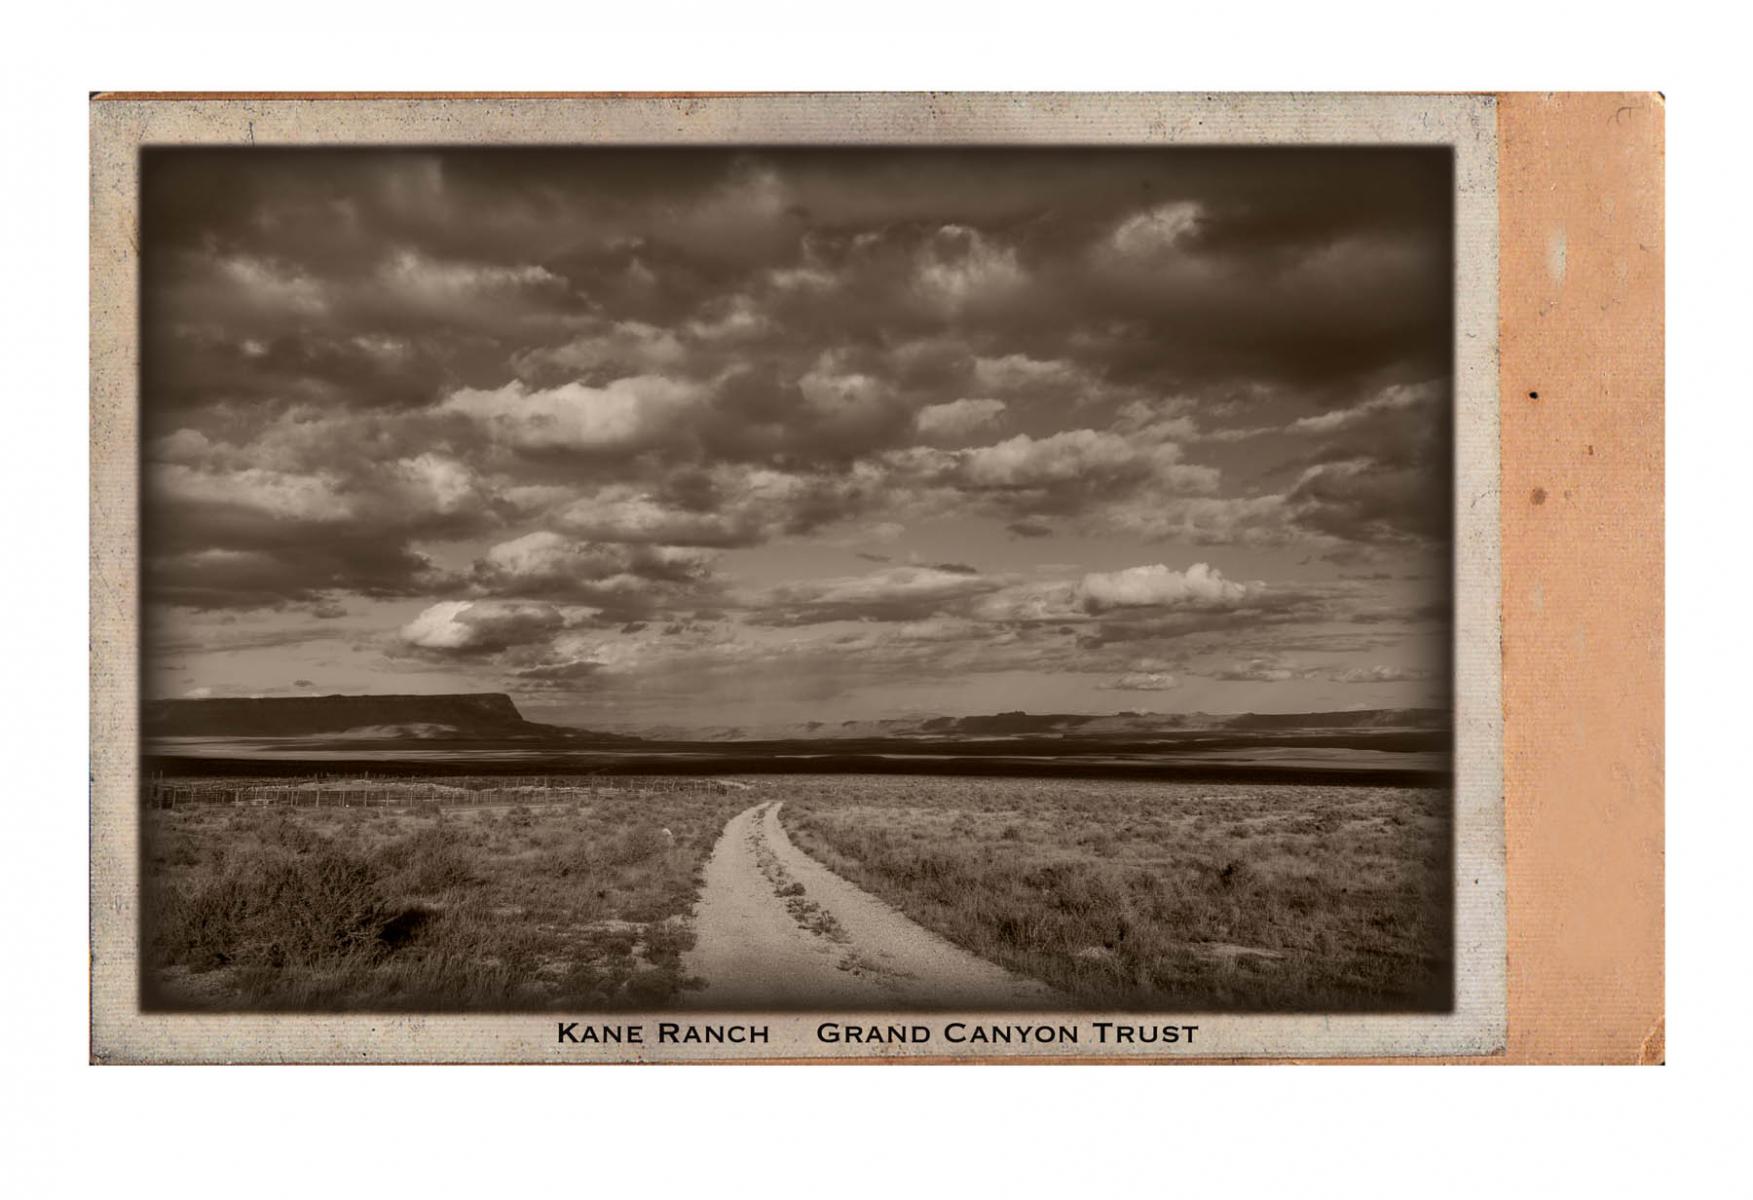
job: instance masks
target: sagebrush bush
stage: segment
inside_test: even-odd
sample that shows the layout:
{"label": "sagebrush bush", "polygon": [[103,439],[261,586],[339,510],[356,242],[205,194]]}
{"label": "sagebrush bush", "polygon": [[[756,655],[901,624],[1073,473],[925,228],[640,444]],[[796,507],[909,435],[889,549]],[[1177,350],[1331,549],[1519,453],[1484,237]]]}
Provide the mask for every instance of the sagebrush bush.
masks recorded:
{"label": "sagebrush bush", "polygon": [[648,961],[657,966],[672,967],[679,963],[681,954],[695,945],[695,938],[691,930],[684,926],[666,921],[652,923],[646,927],[643,944],[643,954]]}
{"label": "sagebrush bush", "polygon": [[468,885],[475,877],[467,853],[457,833],[445,828],[428,828],[388,844],[378,851],[375,857],[378,866],[408,891],[419,894],[433,894]]}
{"label": "sagebrush bush", "polygon": [[158,922],[159,943],[167,960],[201,970],[224,966],[286,967],[331,965],[344,960],[377,957],[387,949],[382,935],[398,912],[381,890],[373,866],[363,858],[330,847],[297,855],[269,853],[256,856],[235,856],[225,873],[172,893]]}

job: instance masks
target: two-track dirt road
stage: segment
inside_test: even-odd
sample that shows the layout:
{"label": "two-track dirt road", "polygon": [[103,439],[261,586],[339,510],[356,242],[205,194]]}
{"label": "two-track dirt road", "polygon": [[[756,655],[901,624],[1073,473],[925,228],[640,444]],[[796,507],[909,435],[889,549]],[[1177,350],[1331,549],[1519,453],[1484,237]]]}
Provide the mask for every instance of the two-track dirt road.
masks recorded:
{"label": "two-track dirt road", "polygon": [[1044,984],[1020,977],[958,948],[832,872],[794,847],[779,821],[780,802],[753,806],[730,819],[705,868],[704,883],[694,914],[695,946],[683,959],[687,974],[706,980],[705,990],[689,992],[688,1005],[698,1009],[1050,1009],[1064,1006],[1064,999]]}

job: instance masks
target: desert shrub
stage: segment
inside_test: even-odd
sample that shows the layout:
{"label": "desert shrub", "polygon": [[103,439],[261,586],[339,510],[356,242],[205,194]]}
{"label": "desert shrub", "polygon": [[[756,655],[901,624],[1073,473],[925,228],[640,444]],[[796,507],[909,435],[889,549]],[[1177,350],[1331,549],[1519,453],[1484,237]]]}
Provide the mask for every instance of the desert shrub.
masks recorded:
{"label": "desert shrub", "polygon": [[165,962],[186,965],[197,971],[228,965],[242,954],[243,934],[253,907],[251,891],[237,876],[227,875],[186,890],[173,889],[160,899],[156,936]]}
{"label": "desert shrub", "polygon": [[376,854],[376,862],[384,872],[393,876],[406,890],[419,894],[431,894],[466,885],[473,880],[474,874],[458,834],[448,829],[431,827],[383,846]]}
{"label": "desert shrub", "polygon": [[622,866],[642,862],[665,848],[666,840],[658,830],[648,825],[638,825],[617,836],[607,848],[606,859],[611,865]]}
{"label": "desert shrub", "polygon": [[314,853],[328,848],[330,844],[328,840],[307,827],[290,810],[278,810],[269,815],[258,831],[264,845],[295,855]]}
{"label": "desert shrub", "polygon": [[371,863],[341,851],[325,851],[284,863],[266,873],[265,892],[275,915],[266,924],[278,933],[269,956],[271,966],[285,962],[310,963],[363,951],[373,956],[382,949],[381,933],[397,913],[380,889]]}
{"label": "desert shrub", "polygon": [[275,968],[325,965],[352,958],[374,958],[388,949],[381,935],[398,913],[382,891],[370,862],[334,848],[300,855],[270,854],[238,861],[226,873],[172,893],[158,924],[160,946],[166,959],[198,970],[231,965]]}
{"label": "desert shrub", "polygon": [[596,844],[586,838],[574,838],[559,843],[549,848],[544,858],[543,873],[553,877],[581,883],[593,879],[600,874],[604,865],[603,858]]}
{"label": "desert shrub", "polygon": [[179,841],[157,859],[169,867],[187,867],[197,865],[200,860],[200,854],[189,841]]}
{"label": "desert shrub", "polygon": [[654,965],[672,967],[679,963],[680,955],[694,946],[695,938],[692,931],[681,925],[668,922],[656,922],[645,927],[643,942],[643,956]]}
{"label": "desert shrub", "polygon": [[622,994],[627,1002],[637,1008],[655,1007],[669,1000],[677,989],[678,981],[674,971],[650,969],[640,969],[633,972],[623,985]]}
{"label": "desert shrub", "polygon": [[569,962],[557,982],[556,993],[562,1000],[575,1006],[589,1005],[594,1006],[602,1004],[604,994],[614,986],[606,981],[606,973],[597,965],[587,961]]}
{"label": "desert shrub", "polygon": [[1107,829],[1100,827],[1092,827],[1084,830],[1076,839],[1075,844],[1102,858],[1113,858],[1117,851],[1116,836]]}

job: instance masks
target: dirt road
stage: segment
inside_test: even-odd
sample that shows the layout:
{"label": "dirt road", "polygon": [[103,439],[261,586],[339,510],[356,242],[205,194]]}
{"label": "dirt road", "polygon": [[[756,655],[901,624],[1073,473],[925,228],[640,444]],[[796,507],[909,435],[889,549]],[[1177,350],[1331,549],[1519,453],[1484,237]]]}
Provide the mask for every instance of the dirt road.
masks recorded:
{"label": "dirt road", "polygon": [[697,945],[683,959],[687,974],[706,980],[705,990],[689,992],[688,1005],[698,1009],[1052,1009],[1065,1007],[1065,1000],[1044,984],[1023,978],[972,955],[909,920],[887,904],[842,879],[797,849],[779,823],[780,802],[753,806],[731,819],[708,861],[694,920]]}

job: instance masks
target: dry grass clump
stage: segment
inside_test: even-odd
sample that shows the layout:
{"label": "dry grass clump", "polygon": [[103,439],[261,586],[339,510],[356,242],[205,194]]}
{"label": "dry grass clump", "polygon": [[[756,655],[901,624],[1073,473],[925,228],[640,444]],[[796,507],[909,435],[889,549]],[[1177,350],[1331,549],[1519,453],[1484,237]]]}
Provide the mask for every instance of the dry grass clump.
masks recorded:
{"label": "dry grass clump", "polygon": [[617,1009],[662,1007],[694,984],[681,971],[681,956],[694,939],[688,921],[703,863],[729,815],[748,803],[739,797],[628,792],[577,804],[486,809],[303,809],[195,808],[145,813],[147,1006],[157,1009],[319,1011]]}
{"label": "dry grass clump", "polygon": [[1038,978],[1097,1006],[1144,1011],[1210,1009],[1299,1011],[1445,1009],[1451,1004],[1450,794],[1446,790],[979,779],[823,779],[797,782],[781,814],[798,845],[826,864],[976,954]]}

